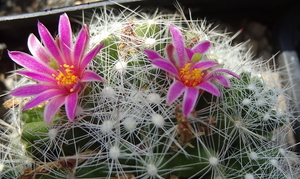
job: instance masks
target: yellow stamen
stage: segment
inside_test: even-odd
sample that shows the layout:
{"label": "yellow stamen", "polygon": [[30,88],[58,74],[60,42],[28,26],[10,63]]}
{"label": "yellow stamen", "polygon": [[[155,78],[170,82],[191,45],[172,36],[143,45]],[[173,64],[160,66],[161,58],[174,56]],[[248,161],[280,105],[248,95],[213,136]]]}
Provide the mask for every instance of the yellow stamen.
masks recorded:
{"label": "yellow stamen", "polygon": [[77,82],[79,78],[74,72],[74,68],[73,64],[72,66],[65,64],[61,66],[65,70],[58,70],[59,73],[58,76],[57,76],[53,74],[51,75],[57,80],[57,84],[65,87],[69,88],[70,92],[72,92],[74,91],[73,87]]}
{"label": "yellow stamen", "polygon": [[180,74],[181,82],[185,85],[189,87],[193,87],[196,86],[202,82],[202,78],[204,74],[203,71],[203,69],[199,69],[195,68],[196,69],[191,69],[191,63],[187,63],[184,67],[180,69]]}

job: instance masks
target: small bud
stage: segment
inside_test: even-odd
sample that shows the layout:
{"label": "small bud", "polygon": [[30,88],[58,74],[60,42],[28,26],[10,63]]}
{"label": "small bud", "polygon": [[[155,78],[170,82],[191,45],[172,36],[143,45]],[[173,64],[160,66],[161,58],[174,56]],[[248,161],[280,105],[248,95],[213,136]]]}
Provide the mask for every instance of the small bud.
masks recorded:
{"label": "small bud", "polygon": [[199,53],[195,53],[192,57],[192,61],[194,62],[198,62],[202,59],[202,55]]}

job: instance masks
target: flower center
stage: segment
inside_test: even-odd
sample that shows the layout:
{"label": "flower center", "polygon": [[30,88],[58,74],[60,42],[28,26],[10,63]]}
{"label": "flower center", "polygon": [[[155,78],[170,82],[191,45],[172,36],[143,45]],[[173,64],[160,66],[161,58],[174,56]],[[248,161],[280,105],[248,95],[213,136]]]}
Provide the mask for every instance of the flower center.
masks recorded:
{"label": "flower center", "polygon": [[57,84],[65,87],[69,89],[71,93],[72,92],[76,89],[73,88],[74,86],[77,82],[79,78],[74,72],[74,68],[73,64],[72,66],[65,64],[61,66],[64,69],[62,70],[58,70],[59,73],[58,76],[57,76],[53,74],[52,76],[57,80]]}
{"label": "flower center", "polygon": [[192,69],[191,67],[191,63],[187,63],[184,67],[180,69],[180,73],[179,73],[181,81],[183,84],[189,87],[193,87],[196,86],[202,82],[202,78],[204,74],[202,71],[204,70],[202,69],[196,69],[198,68]]}

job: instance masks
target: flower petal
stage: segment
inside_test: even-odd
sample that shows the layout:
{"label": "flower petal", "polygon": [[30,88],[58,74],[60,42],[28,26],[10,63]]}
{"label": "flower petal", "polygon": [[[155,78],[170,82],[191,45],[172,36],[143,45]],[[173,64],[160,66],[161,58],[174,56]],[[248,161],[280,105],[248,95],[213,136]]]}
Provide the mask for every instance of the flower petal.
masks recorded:
{"label": "flower petal", "polygon": [[18,64],[28,69],[28,70],[45,73],[52,75],[53,74],[57,74],[57,70],[56,72],[55,70],[44,63],[36,60],[35,58],[25,53],[16,51],[12,51],[7,53],[9,54],[9,55],[12,60]]}
{"label": "flower petal", "polygon": [[185,89],[185,85],[178,81],[175,81],[169,88],[169,90],[167,96],[167,103],[170,104],[174,102],[183,92]]}
{"label": "flower petal", "polygon": [[61,96],[54,98],[50,101],[48,103],[45,108],[44,114],[44,118],[47,123],[50,123],[53,117],[57,112],[61,106],[65,103],[65,96]]}
{"label": "flower petal", "polygon": [[69,121],[73,122],[75,117],[76,110],[78,101],[78,94],[79,93],[75,92],[73,93],[72,93],[65,98],[66,112],[67,116],[69,120]]}
{"label": "flower petal", "polygon": [[29,49],[31,53],[36,59],[37,60],[41,61],[47,64],[50,60],[51,57],[45,49],[44,47],[36,37],[35,35],[31,34],[30,34],[28,38],[28,40],[27,44]]}
{"label": "flower petal", "polygon": [[89,70],[85,70],[81,79],[82,82],[98,81],[104,82],[104,81],[98,74],[94,72]]}
{"label": "flower petal", "polygon": [[194,65],[194,68],[202,68],[206,69],[217,66],[218,65],[220,64],[214,61],[200,61],[198,62]]}
{"label": "flower petal", "polygon": [[187,87],[184,95],[183,102],[183,112],[185,117],[187,117],[191,112],[194,109],[197,99],[198,101],[199,89],[192,87]]}
{"label": "flower petal", "polygon": [[60,39],[59,43],[61,51],[62,52],[64,56],[66,61],[68,62],[68,59],[71,59],[72,40],[72,32],[70,22],[68,17],[66,13],[65,13],[60,16],[58,29],[59,39]]}
{"label": "flower petal", "polygon": [[56,84],[56,80],[53,77],[43,73],[28,71],[19,71],[16,73],[22,74],[20,75],[25,75],[33,79],[38,81],[47,82],[51,83]]}
{"label": "flower petal", "polygon": [[87,48],[89,40],[89,34],[88,29],[86,25],[83,25],[83,26],[76,40],[74,47],[73,58],[73,62],[75,67],[79,68],[79,66],[82,60],[84,54]]}
{"label": "flower petal", "polygon": [[188,58],[189,59],[191,60],[194,54],[195,54],[191,49],[185,48]]}
{"label": "flower petal", "polygon": [[164,59],[162,56],[155,51],[151,50],[144,50],[144,51],[150,60],[160,59]]}
{"label": "flower petal", "polygon": [[179,76],[179,74],[177,70],[174,66],[173,64],[168,61],[164,59],[155,59],[157,60],[153,60],[152,64],[153,64],[162,69],[176,76]]}
{"label": "flower petal", "polygon": [[212,83],[208,81],[206,81],[201,83],[196,87],[198,88],[208,92],[216,96],[220,97],[221,94],[220,93],[219,89]]}
{"label": "flower petal", "polygon": [[85,56],[80,64],[80,70],[83,71],[87,66],[95,57],[98,53],[103,47],[104,45],[104,43],[102,43],[100,44],[95,47]]}
{"label": "flower petal", "polygon": [[203,54],[210,48],[211,44],[209,41],[205,41],[203,42],[202,42],[196,45],[192,48],[192,50],[194,53],[198,53]]}
{"label": "flower petal", "polygon": [[20,87],[11,91],[10,94],[17,97],[27,97],[37,95],[47,90],[52,89],[53,89],[53,86],[46,85],[42,84],[37,84],[33,85],[29,85]]}
{"label": "flower petal", "polygon": [[183,67],[187,62],[189,60],[186,53],[185,49],[185,45],[183,37],[179,29],[177,29],[174,25],[170,25],[170,29],[172,37],[173,44],[175,48],[177,56],[178,56],[179,63],[180,67]]}
{"label": "flower petal", "polygon": [[223,69],[219,69],[212,71],[205,76],[203,80],[206,81],[204,80],[209,80],[210,77],[216,73],[223,72],[229,74],[238,79],[240,79],[239,75],[238,75],[235,73],[229,70]]}
{"label": "flower petal", "polygon": [[34,98],[28,102],[24,105],[23,110],[28,110],[26,109],[32,108],[52,98],[59,97],[57,96],[61,96],[63,95],[63,91],[56,89],[50,89],[52,90],[47,90],[39,94]]}
{"label": "flower petal", "polygon": [[183,66],[180,66],[177,54],[176,53],[175,48],[172,44],[168,44],[170,45],[167,45],[166,50],[165,48],[167,58],[175,67],[179,69],[180,68]]}
{"label": "flower petal", "polygon": [[209,79],[214,79],[218,80],[221,84],[228,88],[230,88],[230,83],[227,77],[226,77],[222,75],[217,75],[213,76]]}
{"label": "flower petal", "polygon": [[55,41],[46,27],[40,22],[38,22],[38,31],[39,33],[43,43],[48,50],[52,55],[56,61],[60,64],[64,64],[65,61],[64,60],[61,55],[61,53]]}

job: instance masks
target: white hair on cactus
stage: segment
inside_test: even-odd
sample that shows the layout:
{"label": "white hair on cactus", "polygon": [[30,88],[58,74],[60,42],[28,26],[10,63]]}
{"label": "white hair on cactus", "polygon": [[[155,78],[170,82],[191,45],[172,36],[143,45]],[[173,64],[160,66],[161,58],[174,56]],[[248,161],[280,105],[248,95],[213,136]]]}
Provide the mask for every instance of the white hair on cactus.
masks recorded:
{"label": "white hair on cactus", "polygon": [[268,162],[271,162],[269,163],[275,167],[278,167],[278,160],[274,159],[272,159]]}
{"label": "white hair on cactus", "polygon": [[161,99],[160,95],[157,93],[151,93],[147,95],[147,100],[149,103],[158,104],[160,103]]}
{"label": "white hair on cactus", "polygon": [[250,159],[255,160],[259,159],[258,158],[258,154],[256,152],[252,151],[248,154],[248,155]]}
{"label": "white hair on cactus", "polygon": [[121,154],[119,147],[115,145],[111,147],[109,151],[109,157],[114,160],[117,160],[120,156],[120,152]]}
{"label": "white hair on cactus", "polygon": [[109,98],[114,98],[116,95],[116,91],[110,86],[106,86],[102,89],[102,93],[101,93],[104,97]]}
{"label": "white hair on cactus", "polygon": [[244,100],[243,98],[242,104],[245,106],[247,106],[251,104],[251,99],[247,98],[245,98]]}
{"label": "white hair on cactus", "polygon": [[114,126],[114,122],[110,120],[106,120],[105,122],[104,120],[100,127],[100,131],[104,134],[107,134],[112,132]]}
{"label": "white hair on cactus", "polygon": [[148,48],[153,47],[156,43],[157,42],[156,39],[152,38],[146,38],[145,42],[143,43],[145,43],[145,47]]}
{"label": "white hair on cactus", "polygon": [[114,68],[116,68],[114,69],[121,73],[125,72],[127,69],[127,62],[125,61],[120,61],[122,60],[119,61],[116,63]]}
{"label": "white hair on cactus", "polygon": [[256,85],[252,83],[250,84],[246,87],[250,90],[255,91],[256,89]]}
{"label": "white hair on cactus", "polygon": [[267,111],[267,113],[265,113],[263,117],[263,121],[268,121],[270,119],[270,115]]}
{"label": "white hair on cactus", "polygon": [[147,172],[150,176],[155,177],[153,176],[157,176],[158,172],[157,174],[158,170],[157,167],[153,164],[148,164],[146,168],[147,168]]}
{"label": "white hair on cactus", "polygon": [[213,166],[217,166],[219,163],[219,159],[215,157],[211,156],[210,158],[209,156],[209,164]]}
{"label": "white hair on cactus", "polygon": [[2,163],[0,163],[0,172],[2,172],[4,168],[5,165]]}
{"label": "white hair on cactus", "polygon": [[155,113],[153,113],[151,117],[151,120],[156,127],[162,128],[164,126],[165,122],[165,121],[162,115]]}
{"label": "white hair on cactus", "polygon": [[256,102],[257,106],[261,106],[265,105],[266,100],[264,98],[260,97],[259,100],[258,98]]}
{"label": "white hair on cactus", "polygon": [[254,178],[253,174],[248,173],[245,175],[245,179],[254,179]]}
{"label": "white hair on cactus", "polygon": [[53,128],[49,130],[47,134],[50,140],[50,141],[54,141],[54,140],[56,137],[58,133],[58,129],[57,128]]}
{"label": "white hair on cactus", "polygon": [[286,156],[287,152],[284,148],[279,148],[279,152],[282,156]]}
{"label": "white hair on cactus", "polygon": [[224,178],[219,175],[214,178],[215,179],[222,179]]}
{"label": "white hair on cactus", "polygon": [[126,130],[130,132],[134,131],[136,129],[137,123],[135,119],[131,117],[127,117],[123,122],[123,124]]}

